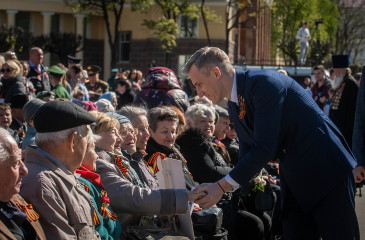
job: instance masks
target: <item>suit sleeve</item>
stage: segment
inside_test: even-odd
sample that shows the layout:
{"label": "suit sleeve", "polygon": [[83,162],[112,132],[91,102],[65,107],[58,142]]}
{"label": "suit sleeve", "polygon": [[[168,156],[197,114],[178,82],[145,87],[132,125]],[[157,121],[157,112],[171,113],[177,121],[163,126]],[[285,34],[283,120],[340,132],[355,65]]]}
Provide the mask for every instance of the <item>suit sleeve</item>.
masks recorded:
{"label": "suit sleeve", "polygon": [[122,176],[122,174],[116,166],[98,158],[97,163],[97,172],[101,177],[102,182],[108,194],[113,211],[117,213],[126,213],[142,215],[152,215],[156,214],[167,215],[182,214],[186,213],[188,206],[187,193],[185,189],[174,189],[152,190],[148,188],[142,188],[133,184]]}
{"label": "suit sleeve", "polygon": [[363,67],[361,81],[358,93],[356,107],[355,118],[354,123],[353,136],[352,149],[357,161],[358,165],[365,166],[364,155],[364,151],[365,123],[365,67]]}
{"label": "suit sleeve", "polygon": [[271,160],[275,155],[277,149],[281,126],[281,122],[283,111],[283,106],[286,95],[286,88],[283,82],[277,79],[281,78],[280,73],[272,73],[271,77],[267,75],[256,77],[256,80],[251,80],[252,84],[248,87],[247,92],[249,92],[249,101],[251,101],[254,109],[254,140],[252,146],[245,154],[240,156],[239,162],[236,166],[230,173],[231,177],[244,188],[248,185],[250,179],[263,168],[265,164]]}

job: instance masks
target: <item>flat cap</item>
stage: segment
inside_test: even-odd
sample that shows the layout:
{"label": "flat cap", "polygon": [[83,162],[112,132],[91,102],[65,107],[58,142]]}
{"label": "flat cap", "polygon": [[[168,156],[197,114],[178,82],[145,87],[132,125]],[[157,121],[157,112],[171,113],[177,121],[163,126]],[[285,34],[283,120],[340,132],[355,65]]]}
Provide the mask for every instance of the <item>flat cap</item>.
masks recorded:
{"label": "flat cap", "polygon": [[23,108],[22,112],[25,122],[29,123],[34,117],[34,116],[37,111],[45,102],[39,99],[35,98],[26,103]]}
{"label": "flat cap", "polygon": [[38,110],[35,115],[34,120],[34,126],[38,133],[56,132],[76,127],[83,125],[88,125],[95,122],[96,118],[88,112],[75,104],[71,102],[67,101],[51,101],[42,105]]}
{"label": "flat cap", "polygon": [[350,67],[349,60],[349,55],[334,55],[333,54],[332,59],[333,68],[346,68]]}
{"label": "flat cap", "polygon": [[55,65],[51,66],[48,70],[48,72],[52,74],[52,73],[55,74],[62,75],[66,73],[65,71],[64,71],[59,67]]}
{"label": "flat cap", "polygon": [[81,63],[79,62],[83,59],[74,56],[68,55],[67,54],[68,62],[77,63]]}
{"label": "flat cap", "polygon": [[96,75],[94,74],[98,73],[102,71],[102,68],[96,65],[92,65],[88,66],[86,70],[87,70],[88,75],[91,76]]}

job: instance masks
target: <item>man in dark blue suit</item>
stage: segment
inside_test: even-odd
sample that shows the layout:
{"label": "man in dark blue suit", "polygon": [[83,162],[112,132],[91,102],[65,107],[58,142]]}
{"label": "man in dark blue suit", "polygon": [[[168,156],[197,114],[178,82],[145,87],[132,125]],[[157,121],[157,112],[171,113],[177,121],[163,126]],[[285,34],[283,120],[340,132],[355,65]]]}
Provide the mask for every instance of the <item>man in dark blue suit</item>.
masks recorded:
{"label": "man in dark blue suit", "polygon": [[359,232],[357,219],[354,207],[355,187],[353,172],[356,162],[352,153],[344,138],[337,128],[319,108],[312,98],[293,79],[280,73],[272,71],[236,71],[231,64],[227,55],[220,48],[208,47],[199,50],[191,57],[184,67],[183,72],[188,73],[200,97],[205,96],[216,104],[225,97],[230,100],[228,104],[230,116],[234,122],[235,129],[239,137],[240,151],[239,163],[226,177],[215,183],[208,183],[200,185],[194,192],[207,192],[206,196],[196,202],[206,208],[218,202],[224,192],[233,191],[240,187],[244,188],[248,186],[250,180],[269,160],[280,158],[280,176],[283,198],[284,239],[355,239],[359,239]]}

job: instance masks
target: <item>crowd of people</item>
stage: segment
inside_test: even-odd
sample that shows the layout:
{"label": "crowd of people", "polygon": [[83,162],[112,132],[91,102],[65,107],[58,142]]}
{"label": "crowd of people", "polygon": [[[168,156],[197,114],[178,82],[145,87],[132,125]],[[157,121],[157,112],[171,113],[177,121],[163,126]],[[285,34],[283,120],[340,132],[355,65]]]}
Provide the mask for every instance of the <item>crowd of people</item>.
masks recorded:
{"label": "crowd of people", "polygon": [[[201,183],[216,182],[226,176],[239,161],[239,143],[233,122],[225,105],[215,105],[207,98],[191,97],[190,92],[186,92],[173,71],[165,67],[151,67],[145,78],[140,70],[113,69],[114,75],[106,81],[99,80],[100,66],[92,65],[83,69],[80,58],[69,56],[67,68],[60,63],[49,67],[44,67],[42,49],[35,47],[30,50],[29,61],[19,61],[14,52],[7,52],[0,56],[1,81],[0,93],[0,178],[3,183],[0,189],[0,237],[22,239],[161,239],[167,236],[177,239],[187,239],[181,231],[178,216],[189,212],[189,203],[201,199],[205,194],[191,191]],[[192,223],[195,234],[203,239],[281,239],[283,232],[279,162],[273,159],[248,182],[249,187],[233,192],[227,192],[218,184],[224,194],[215,207],[204,209],[196,203],[192,206]],[[321,65],[314,68],[315,83],[312,87],[309,95],[337,126],[351,147],[358,86],[349,69],[348,56],[334,56],[333,61],[333,76],[327,77],[325,68]],[[160,170],[157,164],[157,159],[173,158],[181,162],[186,189],[161,189],[156,176]],[[201,228],[197,219],[208,214],[221,217],[206,228]],[[303,86],[309,89],[310,81]],[[216,212],[223,212],[223,217]]]}

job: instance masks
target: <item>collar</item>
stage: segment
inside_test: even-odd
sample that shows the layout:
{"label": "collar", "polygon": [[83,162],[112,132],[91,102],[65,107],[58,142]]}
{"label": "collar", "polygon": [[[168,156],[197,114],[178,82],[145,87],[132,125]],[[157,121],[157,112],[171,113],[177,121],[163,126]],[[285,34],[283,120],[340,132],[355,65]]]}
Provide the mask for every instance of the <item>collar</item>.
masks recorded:
{"label": "collar", "polygon": [[65,169],[67,169],[69,172],[69,169],[62,163],[50,154],[43,150],[39,148],[36,148],[36,150],[41,152],[54,160]]}
{"label": "collar", "polygon": [[232,85],[231,97],[230,101],[231,101],[237,104],[238,105],[237,87],[236,79],[237,73],[238,72],[235,72],[233,86]]}
{"label": "collar", "polygon": [[100,177],[101,176],[94,172],[93,172],[81,166],[79,167],[81,168],[76,169],[77,174],[78,173],[84,178],[93,184],[99,187],[103,190],[104,190],[104,187],[101,181]]}

